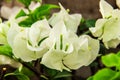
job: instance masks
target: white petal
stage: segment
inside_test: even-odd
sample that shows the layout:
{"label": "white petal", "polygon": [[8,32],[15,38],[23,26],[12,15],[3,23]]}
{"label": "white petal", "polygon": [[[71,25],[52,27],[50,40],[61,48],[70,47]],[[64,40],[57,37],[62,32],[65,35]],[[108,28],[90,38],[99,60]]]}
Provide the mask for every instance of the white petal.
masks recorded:
{"label": "white petal", "polygon": [[80,44],[78,52],[77,50],[74,52],[68,55],[64,58],[64,64],[70,68],[71,69],[77,69],[81,67],[82,66],[86,66],[90,64],[94,59],[95,61],[96,56],[97,57],[99,49],[99,41],[93,39],[88,36],[84,35],[80,37]]}
{"label": "white petal", "polygon": [[17,23],[13,23],[12,25],[11,23],[11,26],[8,32],[7,36],[7,40],[10,46],[13,47],[13,45],[14,37],[19,33],[21,29],[19,27]]}
{"label": "white petal", "polygon": [[119,34],[120,36],[120,30],[119,32],[120,28],[120,19],[112,18],[110,19],[105,23],[104,28],[104,32],[101,38],[103,38],[103,42],[106,42],[111,40],[114,39],[118,38]]}
{"label": "white petal", "polygon": [[[44,41],[42,41],[42,43],[40,45],[38,45],[39,43],[42,39],[47,38],[49,36],[50,30],[52,29],[50,27],[46,19],[39,21],[36,22],[31,26],[32,27],[27,30],[27,37],[28,37],[28,41],[30,42],[30,44],[28,44],[28,48],[32,50],[32,47],[34,50],[39,50],[40,48],[44,48],[44,45],[42,45],[45,40]],[[30,45],[30,44],[32,44]],[[42,45],[42,46],[41,45]]]}
{"label": "white petal", "polygon": [[30,51],[27,47],[27,42],[25,37],[25,33],[23,32],[19,32],[21,33],[17,34],[13,42],[13,55],[14,53],[15,57],[20,58],[24,61],[28,62],[29,61],[36,60],[36,53],[34,51]]}
{"label": "white petal", "polygon": [[104,42],[105,47],[109,49],[110,48],[115,48],[120,44],[120,40],[118,39],[113,39],[107,42]]}
{"label": "white petal", "polygon": [[98,19],[96,22],[95,27],[91,28],[88,29],[92,32],[93,36],[98,37],[102,36],[103,32],[104,24],[105,24],[107,20],[105,19]]}
{"label": "white petal", "polygon": [[54,28],[55,24],[56,24],[61,21],[63,21],[68,31],[69,30],[75,32],[77,31],[78,26],[80,23],[81,19],[81,15],[79,14],[75,14],[69,15],[68,13],[61,4],[59,4],[61,9],[61,11],[57,13],[54,13],[50,19],[49,18],[49,22]]}
{"label": "white petal", "polygon": [[63,57],[66,55],[61,51],[51,50],[53,49],[51,49],[50,51],[45,54],[44,54],[42,59],[41,64],[43,64],[49,68],[54,69],[61,71],[64,69],[70,70],[68,69],[64,66],[62,59],[63,61]]}
{"label": "white petal", "polygon": [[104,0],[100,0],[100,11],[103,17],[103,18],[107,18],[111,16],[111,12],[113,11],[113,7]]}

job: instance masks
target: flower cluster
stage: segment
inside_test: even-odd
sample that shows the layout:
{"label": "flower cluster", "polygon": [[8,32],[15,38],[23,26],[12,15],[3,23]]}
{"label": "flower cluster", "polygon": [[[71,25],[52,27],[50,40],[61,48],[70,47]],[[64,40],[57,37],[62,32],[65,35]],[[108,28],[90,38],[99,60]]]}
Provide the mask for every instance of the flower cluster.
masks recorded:
{"label": "flower cluster", "polygon": [[4,44],[2,45],[8,44],[12,48],[12,52],[16,58],[20,58],[22,60],[26,62],[28,62],[42,58],[40,64],[42,64],[48,67],[49,68],[59,70],[59,71],[66,70],[70,71],[70,69],[77,69],[81,67],[82,66],[86,66],[90,64],[93,60],[95,60],[98,55],[99,49],[99,40],[94,39],[87,35],[82,35],[78,36],[76,33],[82,17],[81,14],[69,14],[67,10],[65,10],[61,4],[59,4],[61,9],[60,12],[56,13],[55,13],[48,19],[45,18],[41,20],[39,20],[35,22],[29,27],[24,27],[19,25],[18,23],[26,18],[26,16],[22,17],[16,19],[15,16],[11,16],[8,21],[0,23],[0,44]]}
{"label": "flower cluster", "polygon": [[119,13],[120,15],[120,10],[118,9],[113,9],[113,7],[105,1],[103,0],[101,0],[100,3],[100,11],[102,15],[103,18],[97,20],[94,28],[90,28],[90,30],[94,36],[99,38],[101,41],[101,38],[106,48],[116,48],[117,46],[120,42],[120,30],[119,32],[120,28],[120,18]]}

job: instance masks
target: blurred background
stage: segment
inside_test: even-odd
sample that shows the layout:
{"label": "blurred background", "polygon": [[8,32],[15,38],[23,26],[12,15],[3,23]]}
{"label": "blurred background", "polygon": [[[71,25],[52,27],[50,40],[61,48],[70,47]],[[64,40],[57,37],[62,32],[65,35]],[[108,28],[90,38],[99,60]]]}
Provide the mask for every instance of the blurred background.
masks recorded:
{"label": "blurred background", "polygon": [[[70,9],[70,13],[81,13],[83,17],[83,18],[88,19],[96,19],[101,17],[101,15],[99,11],[99,1],[101,0],[43,0],[43,3],[56,4],[58,5],[59,1],[66,9]],[[95,68],[91,70],[91,68],[89,67],[83,67],[78,70],[76,71],[73,71],[74,76],[76,76],[74,80],[80,80],[78,79],[83,80],[87,80],[85,79],[94,73],[96,69]],[[10,7],[8,8],[13,8],[14,6],[23,7],[25,7],[16,0],[0,0],[0,10],[3,5],[6,6]],[[106,0],[107,2],[111,4],[114,8],[117,8],[116,4],[116,0]],[[0,17],[4,18],[5,17],[1,15],[1,11],[0,13]],[[9,15],[9,10],[8,13]],[[2,68],[1,66],[0,69]],[[12,71],[12,68],[11,69]]]}
{"label": "blurred background", "polygon": [[[84,18],[87,19],[96,19],[102,16],[100,15],[99,10],[99,0],[43,0],[43,3],[47,3],[58,4],[59,1],[66,9],[70,9],[70,13],[81,13]],[[12,7],[17,6],[24,6],[22,5],[16,0],[0,0],[0,6],[5,5],[6,5],[12,8]],[[117,7],[116,5],[116,1],[115,3],[116,0],[105,0],[108,2],[115,8]]]}

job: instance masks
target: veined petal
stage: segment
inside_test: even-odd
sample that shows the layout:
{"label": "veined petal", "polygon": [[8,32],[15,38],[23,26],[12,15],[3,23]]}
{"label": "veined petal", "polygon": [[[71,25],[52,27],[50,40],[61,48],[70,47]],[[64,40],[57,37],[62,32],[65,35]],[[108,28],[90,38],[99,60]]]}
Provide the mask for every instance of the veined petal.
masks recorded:
{"label": "veined petal", "polygon": [[0,44],[7,44],[7,35],[9,28],[9,27],[6,23],[5,21],[4,23],[0,23]]}
{"label": "veined petal", "polygon": [[120,28],[120,19],[112,18],[110,19],[105,23],[104,28],[104,32],[102,36],[100,37],[103,38],[103,42],[106,42],[111,40],[114,39],[118,38],[119,35],[120,37],[120,30],[119,32]]}
{"label": "veined petal", "polygon": [[61,51],[56,50],[52,49],[49,51],[45,54],[44,54],[42,59],[41,64],[43,64],[49,68],[54,69],[61,71],[64,69],[70,70],[64,66],[63,62],[63,58],[66,54]]}
{"label": "veined petal", "polygon": [[77,69],[81,67],[82,66],[86,66],[90,64],[94,59],[95,61],[96,56],[97,57],[99,49],[99,41],[91,38],[89,36],[86,35],[80,36],[80,43],[79,50],[74,50],[76,51],[68,55],[64,58],[64,64],[70,68],[71,69]]}
{"label": "veined petal", "polygon": [[17,34],[13,42],[13,49],[12,47],[13,51],[13,55],[14,53],[15,57],[20,58],[24,61],[28,62],[29,61],[36,60],[36,53],[35,52],[28,49],[27,46],[27,41],[25,36],[25,32],[21,32]]}
{"label": "veined petal", "polygon": [[7,39],[8,42],[11,47],[13,47],[13,42],[16,35],[21,31],[22,31],[22,28],[19,27],[17,23],[12,23],[10,29],[8,30]]}
{"label": "veined petal", "polygon": [[120,43],[120,39],[112,39],[112,40],[105,42],[104,43],[105,47],[109,49],[109,47],[112,48],[116,48]]}
{"label": "veined petal", "polygon": [[102,35],[104,32],[103,33],[104,29],[103,30],[105,23],[108,21],[106,19],[98,19],[96,22],[95,27],[91,28],[88,29],[92,32],[93,36],[98,37],[102,36]]}
{"label": "veined petal", "polygon": [[103,18],[107,18],[110,17],[113,10],[113,7],[104,0],[100,0],[100,11],[103,17]]}
{"label": "veined petal", "polygon": [[95,60],[98,55],[99,51],[99,46],[100,48],[99,44],[99,40],[94,39],[89,36],[85,35],[85,38],[88,38],[88,51],[85,52],[89,54],[87,55],[90,55],[90,58],[86,58],[88,59],[88,62],[86,62],[85,66],[89,65],[91,63]]}
{"label": "veined petal", "polygon": [[51,29],[46,19],[43,20],[39,21],[38,21],[31,26],[32,27],[27,30],[28,43],[28,47],[29,49],[37,51],[35,50],[39,51],[38,50],[43,48],[46,46],[42,45],[45,40],[49,35]]}
{"label": "veined petal", "polygon": [[60,4],[59,3],[61,10],[61,11],[57,13],[54,13],[50,19],[49,18],[49,23],[54,27],[58,22],[63,21],[65,25],[67,30],[70,31],[68,30],[75,32],[76,32],[79,24],[80,24],[81,18],[82,18],[80,14],[75,14],[69,15],[67,11],[68,10],[65,10],[63,6]]}
{"label": "veined petal", "polygon": [[72,32],[77,32],[77,29],[79,25],[82,18],[83,17],[79,14],[71,14],[73,15],[69,15],[68,19],[67,17],[65,17],[64,22],[67,28],[67,30],[74,31]]}

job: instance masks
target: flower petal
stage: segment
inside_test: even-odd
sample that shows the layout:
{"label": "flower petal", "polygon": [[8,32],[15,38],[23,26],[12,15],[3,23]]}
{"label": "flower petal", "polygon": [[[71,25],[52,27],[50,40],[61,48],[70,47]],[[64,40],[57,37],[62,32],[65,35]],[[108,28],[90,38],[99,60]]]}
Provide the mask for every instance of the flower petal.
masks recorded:
{"label": "flower petal", "polygon": [[104,0],[100,0],[100,11],[103,17],[103,18],[107,18],[110,17],[113,10],[113,7]]}
{"label": "flower petal", "polygon": [[36,53],[35,52],[28,49],[27,46],[27,42],[25,36],[25,32],[21,32],[17,34],[13,42],[13,49],[12,47],[13,51],[13,55],[14,53],[15,57],[20,58],[24,61],[28,62],[29,61],[36,60]]}
{"label": "flower petal", "polygon": [[61,9],[61,11],[57,13],[54,13],[50,19],[49,18],[49,22],[54,28],[55,24],[56,24],[61,21],[63,21],[68,31],[69,30],[75,32],[76,32],[79,24],[80,24],[81,18],[82,18],[80,14],[75,14],[69,15],[68,13],[61,4],[59,4]]}
{"label": "flower petal", "polygon": [[41,64],[43,64],[49,68],[54,69],[61,71],[64,69],[69,70],[69,69],[64,66],[63,61],[62,62],[64,55],[65,57],[65,53],[64,53],[61,51],[51,49],[50,51],[45,54],[44,54],[42,59]]}

